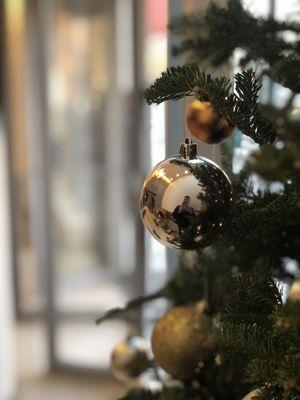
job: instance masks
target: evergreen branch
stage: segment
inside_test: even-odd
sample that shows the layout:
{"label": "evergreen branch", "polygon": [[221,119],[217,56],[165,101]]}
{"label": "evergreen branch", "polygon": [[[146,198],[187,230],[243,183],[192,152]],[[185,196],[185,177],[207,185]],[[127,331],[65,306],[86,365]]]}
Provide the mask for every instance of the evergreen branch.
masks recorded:
{"label": "evergreen branch", "polygon": [[300,93],[300,56],[296,54],[292,54],[287,57],[284,57],[274,64],[271,70],[270,74],[272,79],[277,82],[288,88],[295,93]]}
{"label": "evergreen branch", "polygon": [[277,304],[282,304],[281,295],[275,282],[265,268],[258,268],[256,267],[243,274],[238,274],[231,279],[229,286],[230,300],[225,309],[225,316],[226,320],[242,322],[242,321],[247,322],[254,323],[258,322],[269,325],[271,321],[268,318]]}
{"label": "evergreen branch", "polygon": [[250,382],[253,382],[258,385],[262,385],[266,382],[275,381],[276,377],[276,371],[278,367],[278,360],[274,361],[272,357],[269,359],[253,358],[248,364],[245,372],[248,378],[247,380]]}
{"label": "evergreen branch", "polygon": [[255,207],[246,205],[245,210],[242,210],[233,217],[227,232],[227,236],[236,235],[239,237],[244,236],[245,239],[249,235],[253,235],[255,231],[258,231],[261,227],[280,224],[284,221],[285,225],[294,225],[299,226],[299,219],[294,217],[298,214],[299,216],[300,208],[299,210],[300,202],[299,194],[292,192],[287,192],[277,196],[267,203],[265,198],[263,207]]}
{"label": "evergreen branch", "polygon": [[262,116],[258,106],[258,93],[261,87],[256,79],[253,71],[248,70],[241,73],[237,73],[235,76],[235,102],[232,119],[237,127],[246,135],[252,138],[257,143],[262,144],[275,141],[275,130],[272,124]]}
{"label": "evergreen branch", "polygon": [[[233,210],[233,216],[224,236],[223,241],[228,247],[232,247],[238,253],[236,259],[233,258],[232,262],[243,270],[248,270],[249,266],[260,265],[268,266],[268,269],[280,279],[287,278],[288,272],[283,268],[282,257],[289,257],[300,261],[300,240],[299,236],[300,220],[300,195],[286,187],[284,194],[264,192],[252,196],[246,192],[247,197],[243,200],[237,201]],[[290,277],[292,280],[294,276],[292,273]],[[236,193],[240,193],[238,189]],[[259,263],[255,262],[259,259]]]}
{"label": "evergreen branch", "polygon": [[148,104],[154,103],[159,104],[167,100],[177,100],[186,96],[194,95],[202,100],[210,102],[216,111],[227,119],[231,125],[235,126],[248,136],[258,143],[263,144],[274,141],[275,135],[275,130],[272,124],[263,117],[258,107],[258,92],[260,88],[253,71],[249,70],[235,75],[235,93],[232,92],[232,86],[229,79],[224,77],[220,78],[213,77],[209,74],[200,71],[199,66],[195,64],[191,64],[178,67],[172,67],[162,74],[149,88],[145,90],[145,97]]}
{"label": "evergreen branch", "polygon": [[111,318],[115,318],[120,316],[131,310],[139,307],[143,304],[150,301],[160,298],[165,296],[164,289],[162,289],[158,291],[151,294],[136,298],[127,302],[125,306],[124,307],[120,307],[114,308],[106,312],[98,318],[94,323],[99,324]]}
{"label": "evergreen branch", "polygon": [[259,358],[270,362],[276,360],[281,356],[278,353],[278,344],[270,334],[270,330],[257,325],[240,323],[240,324],[228,322],[223,322],[218,333],[218,343],[220,344],[221,348],[225,350],[227,354],[232,353],[241,353],[247,358],[251,360],[259,355]]}
{"label": "evergreen branch", "polygon": [[[168,26],[171,31],[182,36],[188,36],[194,33],[198,34],[203,32],[207,33],[209,26],[211,31],[219,34],[230,33],[234,37],[241,29],[246,30],[250,28],[257,31],[261,34],[275,34],[281,32],[289,31],[297,33],[300,33],[300,27],[299,23],[292,22],[278,21],[271,17],[266,18],[257,18],[244,8],[240,0],[228,0],[225,7],[212,1],[205,11],[195,11],[190,14],[184,15],[173,19]],[[240,42],[244,40],[244,36],[236,38]],[[249,35],[256,34],[253,30],[252,32],[245,32]]]}
{"label": "evergreen branch", "polygon": [[[263,60],[268,62],[272,70],[274,64],[286,57],[286,55],[292,53],[299,54],[298,43],[284,40],[282,32],[290,31],[296,33],[300,33],[300,25],[295,23],[289,23],[277,21],[272,18],[265,19],[261,18],[257,19],[253,15],[243,8],[241,1],[233,0],[229,0],[225,7],[213,3],[206,9],[205,13],[201,12],[180,18],[173,21],[170,25],[171,30],[183,36],[182,44],[174,49],[175,54],[184,53],[188,55],[190,60],[194,62],[202,62],[206,60],[217,66],[223,63],[227,62],[237,48],[242,48],[246,53],[245,57],[239,63],[244,67],[250,60]],[[290,80],[291,88],[295,86],[295,81]]]}
{"label": "evergreen branch", "polygon": [[159,104],[167,100],[175,100],[192,95],[198,96],[200,94],[204,100],[209,100],[208,95],[213,93],[216,98],[219,96],[226,97],[229,95],[230,83],[227,78],[214,78],[209,74],[202,72],[196,64],[190,64],[182,66],[172,67],[166,70],[168,71],[162,73],[161,77],[156,80],[149,88],[145,90],[145,98],[148,104],[154,103]]}

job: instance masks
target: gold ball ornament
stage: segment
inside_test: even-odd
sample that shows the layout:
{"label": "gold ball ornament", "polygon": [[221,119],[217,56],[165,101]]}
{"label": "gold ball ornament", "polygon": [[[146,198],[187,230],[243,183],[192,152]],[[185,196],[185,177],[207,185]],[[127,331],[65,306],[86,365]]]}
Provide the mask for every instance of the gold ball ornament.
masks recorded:
{"label": "gold ball ornament", "polygon": [[228,121],[227,119],[216,112],[212,107],[211,103],[202,101],[195,99],[189,106],[186,112],[186,122],[189,129],[192,135],[193,135],[198,139],[208,144],[213,144],[218,143],[227,138],[230,137],[233,132],[234,128]]}
{"label": "gold ball ornament", "polygon": [[297,281],[294,281],[289,290],[287,297],[287,302],[291,302],[300,301],[300,280],[295,280]]}
{"label": "gold ball ornament", "polygon": [[261,393],[261,389],[259,388],[257,389],[256,389],[247,394],[242,400],[255,400],[260,394]]}
{"label": "gold ball ornament", "polygon": [[225,172],[215,163],[203,157],[197,156],[197,145],[187,138],[180,148],[180,155],[169,158],[158,164],[150,173],[145,180],[140,195],[140,214],[145,226],[158,241],[168,247],[179,249],[197,249],[205,247],[214,242],[224,231],[228,223],[233,196],[231,183]]}
{"label": "gold ball ornament", "polygon": [[147,348],[145,342],[142,338],[136,337],[129,337],[126,341],[122,341],[117,344],[114,348],[111,354],[111,362],[110,366],[114,376],[119,380],[125,382],[129,380],[137,377],[141,374],[147,369],[148,363]]}
{"label": "gold ball ornament", "polygon": [[212,331],[212,319],[208,316],[203,308],[203,301],[199,303],[200,307],[175,307],[170,310],[158,320],[153,330],[151,341],[154,358],[155,362],[173,377],[183,381],[192,378],[196,371],[197,367],[205,362],[212,354],[214,345]]}

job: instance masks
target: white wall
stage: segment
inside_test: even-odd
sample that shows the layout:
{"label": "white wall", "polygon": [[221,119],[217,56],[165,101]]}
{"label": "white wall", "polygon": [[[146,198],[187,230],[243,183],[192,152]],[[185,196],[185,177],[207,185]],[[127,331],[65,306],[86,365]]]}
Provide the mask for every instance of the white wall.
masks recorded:
{"label": "white wall", "polygon": [[14,349],[15,338],[14,337],[15,330],[14,329],[12,291],[12,269],[10,253],[10,217],[8,189],[7,158],[7,150],[5,138],[2,128],[0,124],[0,222],[0,311],[0,400],[11,400],[15,397],[16,383],[15,358]]}

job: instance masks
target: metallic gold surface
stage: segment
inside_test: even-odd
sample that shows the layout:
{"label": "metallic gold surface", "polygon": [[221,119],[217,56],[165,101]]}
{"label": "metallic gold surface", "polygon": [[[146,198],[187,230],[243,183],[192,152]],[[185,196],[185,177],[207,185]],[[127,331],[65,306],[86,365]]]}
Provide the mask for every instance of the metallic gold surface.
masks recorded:
{"label": "metallic gold surface", "polygon": [[259,395],[261,390],[259,389],[260,388],[256,389],[247,394],[243,399],[244,400],[253,400]]}
{"label": "metallic gold surface", "polygon": [[122,341],[117,344],[114,348],[111,355],[111,369],[114,375],[118,380],[126,382],[127,381],[138,376],[145,371],[148,365],[148,359],[147,355],[146,346],[144,340],[138,337],[131,337],[126,341]]}
{"label": "metallic gold surface", "polygon": [[186,112],[186,119],[187,125],[192,135],[193,135],[198,139],[204,142],[209,144],[218,143],[227,138],[232,134],[234,127],[230,125],[226,118],[225,118],[220,115],[215,111],[210,103],[198,100],[194,100],[189,106]]}
{"label": "metallic gold surface", "polygon": [[300,280],[295,280],[297,281],[294,281],[288,292],[287,299],[288,302],[291,302],[300,301]]}
{"label": "metallic gold surface", "polygon": [[[223,232],[229,219],[230,206],[233,200],[232,187],[229,179],[223,170],[212,161],[200,156],[186,157],[180,155],[172,157],[161,162],[153,169],[145,180],[140,195],[140,212],[144,225],[158,241],[166,246],[178,249],[195,249],[204,247],[215,241]],[[189,143],[186,148],[190,149],[191,145]]]}
{"label": "metallic gold surface", "polygon": [[155,362],[175,378],[182,380],[190,379],[194,374],[196,369],[212,355],[213,347],[212,322],[210,317],[195,307],[175,307],[166,313],[162,318],[158,320],[153,330],[151,342]]}

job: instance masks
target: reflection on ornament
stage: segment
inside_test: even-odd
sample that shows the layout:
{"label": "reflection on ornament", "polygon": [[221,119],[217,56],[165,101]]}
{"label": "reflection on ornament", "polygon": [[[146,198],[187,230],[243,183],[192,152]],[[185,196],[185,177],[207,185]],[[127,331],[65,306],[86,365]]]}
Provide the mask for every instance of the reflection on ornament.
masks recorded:
{"label": "reflection on ornament", "polygon": [[229,179],[225,173],[217,164],[203,157],[197,156],[197,145],[187,138],[185,143],[181,145],[180,155],[169,158],[158,164],[151,172],[145,180],[140,195],[140,212],[144,225],[159,242],[169,247],[177,249],[197,249],[205,247],[215,241],[224,231],[229,219],[230,206],[233,200],[232,187]]}
{"label": "reflection on ornament", "polygon": [[287,297],[287,302],[291,302],[300,301],[300,280],[296,280],[292,285],[289,290]]}
{"label": "reflection on ornament", "polygon": [[146,346],[145,342],[142,338],[136,337],[129,337],[126,341],[122,341],[117,344],[114,348],[111,354],[111,369],[115,377],[121,381],[127,381],[138,376],[145,371],[148,365],[148,360]]}
{"label": "reflection on ornament", "polygon": [[261,389],[257,388],[259,389],[256,389],[247,394],[242,400],[253,400],[261,393]]}
{"label": "reflection on ornament", "polygon": [[232,134],[234,127],[228,122],[226,118],[222,116],[215,111],[210,103],[198,100],[194,100],[189,106],[186,113],[186,119],[187,125],[191,133],[198,139],[206,143],[211,144],[218,143],[223,140],[227,138]]}
{"label": "reflection on ornament", "polygon": [[153,330],[151,342],[155,362],[173,377],[184,381],[191,378],[197,372],[197,368],[203,367],[206,360],[211,356],[213,349],[212,320],[206,313],[206,308],[201,304],[206,301],[202,301],[194,307],[176,307],[168,311],[162,318],[158,320]]}

